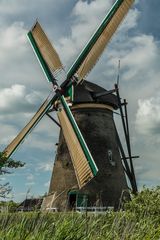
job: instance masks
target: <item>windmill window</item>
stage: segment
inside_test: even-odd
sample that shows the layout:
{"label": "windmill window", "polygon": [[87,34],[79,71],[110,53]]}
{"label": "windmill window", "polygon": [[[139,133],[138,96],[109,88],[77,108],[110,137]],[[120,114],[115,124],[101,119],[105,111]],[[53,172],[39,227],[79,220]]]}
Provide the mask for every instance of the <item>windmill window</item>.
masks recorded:
{"label": "windmill window", "polygon": [[114,160],[113,159],[113,155],[112,150],[109,149],[108,152],[108,159],[111,166],[115,167],[116,164]]}
{"label": "windmill window", "polygon": [[69,198],[68,197],[69,208],[72,209],[76,207],[76,206],[77,192],[69,192],[68,196]]}

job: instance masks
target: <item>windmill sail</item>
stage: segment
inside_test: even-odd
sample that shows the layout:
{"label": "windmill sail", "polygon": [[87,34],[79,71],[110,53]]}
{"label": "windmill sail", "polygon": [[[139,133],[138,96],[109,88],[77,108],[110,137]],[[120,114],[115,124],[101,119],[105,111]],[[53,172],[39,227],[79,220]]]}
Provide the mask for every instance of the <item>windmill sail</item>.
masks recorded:
{"label": "windmill sail", "polygon": [[[85,185],[96,175],[98,170],[94,161],[84,141],[83,136],[82,139],[84,144],[83,149],[81,143],[79,140],[65,111],[66,109],[63,108],[58,111],[58,115],[59,119],[68,148],[71,158],[75,172],[75,173],[79,187],[80,188],[81,188]],[[80,134],[78,127],[76,126],[79,133],[77,134]],[[85,147],[85,152],[84,150]]]}
{"label": "windmill sail", "polygon": [[[57,92],[57,96],[61,103],[63,107],[63,110],[58,113],[59,118],[69,151],[70,151],[71,157],[76,174],[78,183],[80,188],[83,186],[91,179],[97,174],[98,170],[96,165],[87,146],[72,114],[72,113],[69,108],[64,97],[60,93],[58,94]],[[50,82],[52,78],[52,73],[50,69],[49,65],[45,58],[44,59],[43,53],[37,44],[31,32],[29,32],[28,35],[31,44],[42,67],[44,72]],[[70,136],[70,138],[67,137]]]}
{"label": "windmill sail", "polygon": [[[63,66],[59,57],[59,56],[54,48],[51,44],[41,26],[37,20],[36,24],[35,24],[32,29],[28,34],[29,39],[32,44],[30,45],[34,46],[33,48],[37,56],[38,53],[36,51],[38,47],[40,54],[38,57],[39,60],[42,67],[46,75],[46,70],[45,72],[44,68],[49,68],[53,75],[56,75],[59,71],[63,70]],[[47,77],[48,81],[52,81],[52,77],[50,76],[51,77]],[[35,45],[36,42],[37,48],[33,45]]]}
{"label": "windmill sail", "polygon": [[[59,118],[61,122],[64,133],[67,139],[66,131],[63,125],[65,125],[71,133],[73,140],[75,136],[75,138],[78,143],[78,148],[72,154],[72,158],[73,164],[77,172],[79,186],[83,186],[88,176],[88,180],[93,175],[95,176],[98,170],[94,162],[82,136],[78,127],[76,126],[74,118],[71,112],[68,114],[70,110],[63,100],[63,96],[60,97],[58,94],[54,94],[45,101],[37,112],[31,120],[18,135],[9,145],[4,151],[4,153],[8,158],[27,135],[37,124],[44,115],[52,105],[59,97],[64,109],[59,114]],[[78,76],[78,82],[81,82],[82,80],[92,69],[103,52],[107,44],[127,13],[132,4],[135,0],[117,0],[95,33],[89,41],[76,60],[68,71],[66,80],[61,84],[61,88],[63,88],[64,93],[66,92],[68,87],[72,85],[71,79],[77,72]],[[28,33],[28,37],[32,47],[49,82],[53,82],[55,74],[59,71],[63,70],[63,66],[58,55],[56,51],[52,46],[43,30],[37,21],[32,30]],[[76,160],[76,151],[82,156],[85,163],[82,168],[86,165],[86,176],[81,176],[78,172],[79,164]],[[90,173],[87,167],[88,162],[91,171]],[[70,148],[68,139],[66,141],[69,149]]]}
{"label": "windmill sail", "polygon": [[52,101],[54,97],[52,93],[51,95],[48,96],[48,97],[40,107],[39,109],[30,121],[20,132],[13,140],[5,149],[3,152],[4,156],[7,158],[9,158],[11,155],[22,142],[24,139],[38,123],[43,116],[44,116],[47,111],[51,106]]}
{"label": "windmill sail", "polygon": [[116,30],[124,18],[134,1],[135,0],[117,0],[97,30],[91,38],[88,43],[82,51],[74,63],[71,67],[68,73],[68,79],[72,76],[76,73],[77,73],[79,81],[80,82],[92,69],[103,52],[107,44],[110,40]]}

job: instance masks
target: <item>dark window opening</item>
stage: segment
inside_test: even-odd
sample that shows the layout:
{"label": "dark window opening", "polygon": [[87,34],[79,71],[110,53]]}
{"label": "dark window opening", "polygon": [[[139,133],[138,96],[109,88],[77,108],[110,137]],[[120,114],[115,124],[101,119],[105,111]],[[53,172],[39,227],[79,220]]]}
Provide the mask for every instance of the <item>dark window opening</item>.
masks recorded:
{"label": "dark window opening", "polygon": [[108,152],[108,159],[111,166],[115,167],[116,165],[115,161],[113,159],[113,155],[112,150],[109,149]]}
{"label": "dark window opening", "polygon": [[74,192],[69,192],[68,195],[68,207],[71,209],[76,209],[82,207],[87,207],[88,200],[88,196],[87,194],[83,194],[75,191],[76,192],[72,191]]}
{"label": "dark window opening", "polygon": [[74,208],[76,207],[76,200],[77,196],[76,192],[74,193],[69,193],[68,200],[69,208],[73,209]]}

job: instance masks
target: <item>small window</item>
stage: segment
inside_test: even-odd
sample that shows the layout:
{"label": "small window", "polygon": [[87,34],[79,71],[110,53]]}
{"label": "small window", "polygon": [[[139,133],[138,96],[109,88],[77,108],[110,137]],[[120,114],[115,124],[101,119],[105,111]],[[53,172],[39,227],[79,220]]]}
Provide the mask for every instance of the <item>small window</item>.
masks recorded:
{"label": "small window", "polygon": [[76,206],[77,192],[75,191],[70,191],[68,194],[68,201],[69,207],[70,209],[74,209]]}
{"label": "small window", "polygon": [[111,166],[115,167],[116,165],[115,161],[113,159],[113,155],[112,150],[109,149],[108,152],[108,159]]}

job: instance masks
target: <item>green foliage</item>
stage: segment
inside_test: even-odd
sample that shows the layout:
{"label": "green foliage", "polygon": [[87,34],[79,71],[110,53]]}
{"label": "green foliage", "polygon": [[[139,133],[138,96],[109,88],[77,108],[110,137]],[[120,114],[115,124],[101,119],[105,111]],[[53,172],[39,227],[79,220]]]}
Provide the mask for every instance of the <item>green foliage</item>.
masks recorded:
{"label": "green foliage", "polygon": [[0,209],[2,209],[3,211],[3,209],[9,212],[10,213],[15,212],[19,204],[20,203],[17,203],[12,200],[8,201],[0,201]]}
{"label": "green foliage", "polygon": [[0,185],[0,198],[6,198],[11,191],[12,189],[9,184],[8,181],[7,183],[1,184]]}
{"label": "green foliage", "polygon": [[[2,152],[0,152],[0,175],[8,173],[10,173],[10,169],[21,167],[25,166],[23,165],[25,164],[20,161],[16,161],[10,158],[8,158],[4,155],[6,154]],[[1,184],[0,182],[0,198],[6,198],[11,191],[12,189],[9,184],[8,182],[4,184]]]}
{"label": "green foliage", "polygon": [[2,152],[0,152],[0,174],[9,173],[9,169],[21,167],[25,166],[23,165],[25,164],[20,161],[16,161],[10,158],[6,158],[4,153]]}
{"label": "green foliage", "polygon": [[138,194],[135,198],[133,195],[132,201],[125,204],[125,209],[135,214],[137,218],[142,218],[146,217],[153,218],[159,217],[160,211],[160,186],[155,187],[157,188],[148,189],[144,187],[140,194]]}
{"label": "green foliage", "polygon": [[160,187],[151,190],[144,188],[137,196],[133,196],[132,201],[125,204],[125,210],[117,212],[112,211],[101,214],[97,214],[89,213],[85,214],[77,213],[46,213],[36,212],[28,213],[0,214],[0,240],[14,240],[12,239],[20,240],[81,240],[123,240],[156,240],[160,239],[160,191]]}

